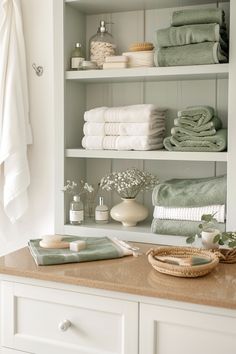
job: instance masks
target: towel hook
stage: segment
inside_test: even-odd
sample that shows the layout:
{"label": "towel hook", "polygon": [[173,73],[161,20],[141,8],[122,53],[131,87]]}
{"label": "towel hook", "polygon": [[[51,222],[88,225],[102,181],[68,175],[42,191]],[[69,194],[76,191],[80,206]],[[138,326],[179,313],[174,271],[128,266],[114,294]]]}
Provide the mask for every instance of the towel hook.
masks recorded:
{"label": "towel hook", "polygon": [[32,66],[35,71],[37,76],[39,76],[39,77],[43,75],[43,72],[44,70],[42,66],[38,66],[34,63],[33,62]]}

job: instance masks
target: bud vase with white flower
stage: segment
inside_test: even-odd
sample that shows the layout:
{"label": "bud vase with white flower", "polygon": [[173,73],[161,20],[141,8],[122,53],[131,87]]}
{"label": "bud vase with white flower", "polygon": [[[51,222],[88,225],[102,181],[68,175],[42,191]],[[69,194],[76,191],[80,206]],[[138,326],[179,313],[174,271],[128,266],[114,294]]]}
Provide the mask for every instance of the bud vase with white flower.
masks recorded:
{"label": "bud vase with white flower", "polygon": [[62,191],[65,193],[73,195],[74,198],[76,196],[81,198],[79,198],[80,200],[83,195],[83,201],[85,204],[85,218],[92,218],[94,213],[94,204],[97,193],[99,186],[99,185],[95,188],[94,186],[87,183],[82,180],[80,180],[78,184],[74,181],[68,180],[66,182],[67,184],[63,187]]}
{"label": "bud vase with white flower", "polygon": [[158,178],[150,173],[139,170],[134,168],[121,172],[113,172],[102,178],[100,185],[101,188],[108,191],[115,191],[122,198],[122,202],[112,208],[110,212],[112,218],[117,221],[121,222],[124,226],[128,227],[135,226],[137,223],[146,219],[148,215],[148,209],[143,205],[137,202],[135,199],[139,193],[144,191],[151,190],[158,184]]}

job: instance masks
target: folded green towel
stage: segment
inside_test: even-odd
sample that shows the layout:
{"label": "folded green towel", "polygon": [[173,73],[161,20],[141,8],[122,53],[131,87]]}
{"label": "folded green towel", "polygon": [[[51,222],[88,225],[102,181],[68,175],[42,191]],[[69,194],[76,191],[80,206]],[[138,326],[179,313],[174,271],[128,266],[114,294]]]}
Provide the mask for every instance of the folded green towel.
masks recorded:
{"label": "folded green towel", "polygon": [[[206,137],[211,136],[216,134],[216,129],[214,128],[213,127],[208,130],[204,131],[199,131],[199,132],[181,127],[180,126],[176,126],[171,129],[171,133],[173,137],[174,137],[179,141],[180,141],[188,139],[193,139],[196,137]],[[184,139],[181,138],[184,137]]]}
{"label": "folded green towel", "polygon": [[213,108],[209,106],[190,106],[186,108],[186,109],[178,111],[178,118],[180,118],[179,122],[182,122],[182,119],[187,120],[190,122],[195,122],[197,127],[207,123],[212,120],[215,114],[214,108]]}
{"label": "folded green towel", "polygon": [[191,179],[174,179],[158,184],[154,189],[152,195],[152,199],[153,205],[168,207],[199,207],[209,205],[222,205],[226,203],[226,193],[227,189],[226,184],[226,176],[222,176],[218,177],[201,178]]}
{"label": "folded green towel", "polygon": [[192,44],[188,45],[163,48],[158,49],[154,54],[154,59],[155,65],[160,67],[175,66],[201,65],[224,63],[228,61],[227,55],[222,49],[219,42],[203,42],[205,43]]}
{"label": "folded green towel", "polygon": [[[153,219],[151,227],[151,232],[153,233],[167,235],[187,236],[194,236],[200,232],[199,226],[199,222],[193,221],[185,221],[169,220]],[[216,223],[215,227],[221,231],[225,231],[225,224],[223,223]]]}
{"label": "folded green towel", "polygon": [[224,151],[227,147],[227,129],[219,129],[215,135],[207,136],[203,137],[191,136],[187,134],[176,134],[172,136],[165,138],[163,143],[165,148],[170,151],[182,151],[213,152],[217,152]]}
{"label": "folded green towel", "polygon": [[203,8],[205,9],[194,9],[182,10],[174,11],[172,15],[172,23],[171,21],[172,26],[178,26],[196,24],[203,24],[216,23],[220,25],[220,26],[224,26],[225,24],[225,14],[223,10],[219,8],[207,8],[209,9]]}
{"label": "folded green towel", "polygon": [[118,258],[125,256],[123,250],[115,243],[110,239],[106,237],[99,238],[97,237],[67,237],[62,240],[68,242],[80,240],[86,241],[86,248],[78,252],[71,251],[68,249],[49,249],[41,248],[39,244],[40,239],[31,240],[28,242],[28,246],[33,257],[37,265],[50,265],[70,263],[101,260],[107,259]]}
{"label": "folded green towel", "polygon": [[222,127],[222,121],[217,117],[213,117],[213,119],[207,123],[199,126],[197,122],[191,120],[186,118],[176,118],[174,121],[175,126],[185,129],[188,131],[193,132],[201,132],[210,130],[213,128],[215,131],[221,129]]}
{"label": "folded green towel", "polygon": [[192,44],[206,42],[220,42],[221,46],[225,49],[229,48],[227,44],[224,40],[226,39],[221,37],[221,33],[219,24],[213,23],[209,23],[211,24],[189,25],[177,27],[171,27],[163,29],[157,30],[156,35],[156,41],[158,47],[167,47],[187,45]]}

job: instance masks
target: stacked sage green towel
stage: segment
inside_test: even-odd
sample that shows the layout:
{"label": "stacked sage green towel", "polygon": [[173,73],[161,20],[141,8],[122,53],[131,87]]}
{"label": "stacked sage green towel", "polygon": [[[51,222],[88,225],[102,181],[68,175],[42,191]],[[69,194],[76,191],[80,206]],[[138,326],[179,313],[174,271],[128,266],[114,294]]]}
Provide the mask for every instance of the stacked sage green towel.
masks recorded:
{"label": "stacked sage green towel", "polygon": [[227,129],[222,129],[222,121],[217,117],[213,108],[208,106],[196,106],[194,107],[190,107],[178,112],[178,117],[174,121],[174,126],[171,130],[171,136],[164,139],[164,147],[170,151],[202,151],[217,152],[224,151],[227,147]]}
{"label": "stacked sage green towel", "polygon": [[[199,226],[200,222],[192,221],[172,220],[158,219],[154,218],[152,222],[151,229],[152,232],[156,234],[165,235],[176,235],[189,237],[190,236],[194,236],[199,233]],[[226,227],[225,223],[216,223],[215,226],[220,231],[224,232]]]}
{"label": "stacked sage green towel", "polygon": [[[154,208],[154,217],[151,228],[152,233],[171,235],[192,236],[199,233],[199,227],[200,219],[193,218],[194,212],[198,215],[197,210],[204,207],[208,208],[212,207],[218,209],[225,210],[227,185],[226,180],[226,176],[218,176],[220,177],[215,177],[192,179],[174,179],[158,184],[154,189],[152,195],[152,200]],[[157,214],[160,206],[169,212],[170,217],[165,219]],[[214,226],[221,231],[225,231],[225,222],[217,222]],[[225,215],[223,215],[223,220],[216,212],[215,219],[225,221]],[[176,210],[179,211],[179,219],[176,218]],[[172,216],[171,209],[175,210],[174,217]],[[192,217],[187,217],[189,213]],[[185,214],[185,217],[180,217]]]}
{"label": "stacked sage green towel", "polygon": [[173,12],[171,24],[172,26],[168,28],[157,30],[156,33],[157,50],[154,56],[155,66],[161,66],[197,65],[206,64],[226,63],[228,60],[228,38],[226,30],[224,11],[218,8],[214,9],[207,9],[183,10]]}
{"label": "stacked sage green towel", "polygon": [[110,239],[106,237],[66,237],[62,239],[62,241],[71,242],[81,240],[86,241],[86,248],[78,252],[72,251],[68,249],[48,249],[40,247],[40,239],[36,239],[28,241],[28,246],[31,253],[37,265],[50,265],[70,263],[92,261],[109,259],[122,257],[126,255],[123,249],[118,244],[114,242]]}

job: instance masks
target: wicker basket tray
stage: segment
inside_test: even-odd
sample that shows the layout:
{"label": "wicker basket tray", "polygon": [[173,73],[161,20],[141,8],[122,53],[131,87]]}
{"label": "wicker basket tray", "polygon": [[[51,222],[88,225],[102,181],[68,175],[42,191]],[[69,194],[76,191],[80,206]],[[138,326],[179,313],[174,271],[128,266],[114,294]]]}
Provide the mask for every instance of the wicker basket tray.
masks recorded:
{"label": "wicker basket tray", "polygon": [[[154,269],[162,273],[167,274],[174,276],[181,277],[198,277],[206,275],[210,272],[218,265],[219,261],[219,257],[211,251],[201,249],[184,247],[160,247],[155,249],[151,249],[147,252],[148,258],[149,263],[153,266]],[[163,262],[157,259],[158,256],[167,256],[183,258],[188,258],[193,256],[206,257],[211,260],[209,263],[200,265],[176,265]]]}

